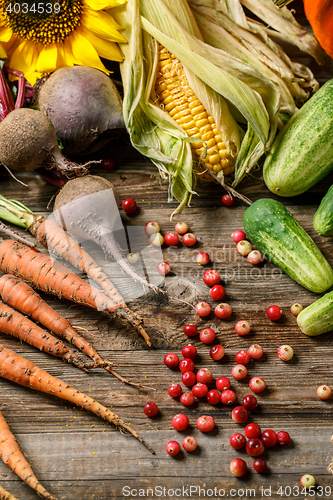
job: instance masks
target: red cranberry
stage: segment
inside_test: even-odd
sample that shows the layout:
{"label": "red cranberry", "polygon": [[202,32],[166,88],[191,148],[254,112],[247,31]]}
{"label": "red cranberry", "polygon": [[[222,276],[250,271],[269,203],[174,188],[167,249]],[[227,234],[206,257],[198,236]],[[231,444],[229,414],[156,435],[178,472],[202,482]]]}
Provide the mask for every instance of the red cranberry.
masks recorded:
{"label": "red cranberry", "polygon": [[261,459],[256,459],[253,463],[253,467],[255,471],[259,473],[263,473],[265,472],[267,468],[267,464],[266,464],[265,460]]}
{"label": "red cranberry", "polygon": [[197,443],[196,439],[192,436],[188,436],[183,440],[182,445],[185,450],[185,451],[190,452],[194,451],[197,447]]}
{"label": "red cranberry", "polygon": [[224,390],[221,395],[221,400],[222,404],[226,405],[230,405],[234,403],[236,399],[236,394],[231,390]]}
{"label": "red cranberry", "polygon": [[145,415],[149,416],[147,417],[152,417],[158,414],[158,406],[153,402],[148,402],[144,407],[143,412],[144,410]]}
{"label": "red cranberry", "polygon": [[262,441],[257,438],[253,438],[246,442],[246,451],[249,455],[253,456],[257,456],[263,453],[264,449],[264,445]]}
{"label": "red cranberry", "polygon": [[249,382],[250,389],[255,393],[259,393],[261,392],[265,389],[266,385],[264,380],[260,377],[253,377]]}
{"label": "red cranberry", "polygon": [[183,347],[182,352],[183,357],[186,358],[194,359],[195,358],[197,354],[197,350],[195,346],[191,345],[188,345]]}
{"label": "red cranberry", "polygon": [[226,293],[225,288],[221,285],[217,285],[219,284],[215,285],[210,289],[210,294],[211,298],[218,301],[223,299],[224,298]]}
{"label": "red cranberry", "polygon": [[214,341],[216,336],[215,332],[213,329],[209,328],[205,328],[205,329],[201,331],[199,337],[202,342],[206,344],[208,344]]}
{"label": "red cranberry", "polygon": [[260,424],[253,423],[249,423],[245,428],[245,435],[248,439],[255,438],[260,438],[261,433],[261,429],[259,425]]}
{"label": "red cranberry", "polygon": [[216,381],[216,387],[218,390],[223,391],[230,388],[231,384],[230,380],[226,377],[219,377]]}
{"label": "red cranberry", "polygon": [[133,214],[137,209],[137,205],[134,199],[128,198],[124,200],[122,204],[122,207],[126,214]]}
{"label": "red cranberry", "polygon": [[241,350],[236,354],[235,359],[237,364],[246,365],[249,363],[251,358],[248,352],[244,350]]}
{"label": "red cranberry", "polygon": [[223,358],[225,351],[224,347],[220,345],[214,345],[210,350],[210,356],[213,360],[217,361]]}
{"label": "red cranberry", "polygon": [[179,369],[184,373],[188,371],[191,371],[191,373],[194,369],[195,365],[192,359],[190,358],[186,358],[179,362]]}
{"label": "red cranberry", "polygon": [[204,415],[205,416],[200,416],[197,420],[197,428],[202,432],[210,432],[215,427],[215,423],[214,418],[210,416]]}
{"label": "red cranberry", "polygon": [[215,405],[219,403],[220,401],[220,392],[214,389],[208,392],[206,398],[208,403]]}
{"label": "red cranberry", "polygon": [[226,194],[222,196],[222,202],[224,206],[229,207],[233,206],[235,202],[235,198],[230,194]]}
{"label": "red cranberry", "polygon": [[280,431],[277,433],[277,437],[278,443],[282,445],[289,444],[291,439],[289,433],[286,431]]}
{"label": "red cranberry", "polygon": [[178,384],[172,384],[168,389],[168,393],[171,397],[175,398],[179,397],[182,393],[182,389],[180,385]]}
{"label": "red cranberry", "polygon": [[237,423],[245,423],[248,419],[248,413],[247,409],[242,406],[236,406],[232,411],[232,419]]}
{"label": "red cranberry", "polygon": [[195,400],[195,399],[194,395],[190,392],[185,392],[187,393],[183,393],[180,398],[180,402],[185,406],[190,406],[194,404]]}
{"label": "red cranberry", "polygon": [[250,410],[250,411],[255,409],[257,405],[257,399],[255,396],[251,395],[246,395],[248,396],[245,396],[242,402],[242,404],[246,409]]}
{"label": "red cranberry", "polygon": [[190,337],[194,337],[197,333],[197,328],[196,326],[192,324],[187,324],[189,325],[185,325],[183,330],[186,336]]}
{"label": "red cranberry", "polygon": [[208,369],[204,368],[200,369],[199,369],[196,375],[197,377],[197,381],[204,384],[208,384],[212,381],[213,377],[213,376],[212,372]]}
{"label": "red cranberry", "polygon": [[203,275],[203,280],[206,285],[211,286],[217,285],[220,281],[221,279],[220,274],[215,270],[211,269],[206,271],[205,272]]}
{"label": "red cranberry", "polygon": [[177,233],[173,232],[168,232],[164,237],[164,241],[167,246],[176,246],[179,242],[179,237]]}
{"label": "red cranberry", "polygon": [[177,456],[180,451],[180,446],[178,442],[176,441],[171,441],[167,443],[166,448],[165,448],[167,453],[172,456]]}
{"label": "red cranberry", "polygon": [[261,436],[261,439],[263,443],[266,447],[273,447],[277,442],[277,437],[276,433],[272,430],[268,429],[263,432]]}
{"label": "red cranberry", "polygon": [[268,308],[266,312],[268,318],[273,321],[277,321],[281,318],[282,312],[278,305],[273,305],[269,307]]}
{"label": "red cranberry", "polygon": [[183,431],[187,428],[189,424],[189,420],[187,416],[183,414],[178,414],[174,416],[172,420],[172,425],[176,431]]}
{"label": "red cranberry", "polygon": [[234,449],[239,450],[245,448],[246,443],[246,439],[243,434],[238,433],[236,433],[232,435],[230,439],[230,444]]}
{"label": "red cranberry", "polygon": [[194,372],[190,371],[187,371],[182,374],[182,382],[185,386],[189,387],[193,386],[196,382],[196,376]]}
{"label": "red cranberry", "polygon": [[223,303],[219,304],[218,304],[215,309],[215,314],[218,318],[222,319],[226,319],[227,318],[232,314],[232,310],[229,304]]}
{"label": "red cranberry", "polygon": [[247,466],[246,462],[243,459],[237,458],[233,460],[232,461],[230,465],[230,470],[232,474],[236,477],[241,477],[245,475],[247,471]]}
{"label": "red cranberry", "polygon": [[179,361],[179,357],[174,353],[170,353],[165,356],[164,361],[165,365],[171,368],[178,366]]}
{"label": "red cranberry", "polygon": [[193,395],[199,398],[202,398],[206,396],[208,392],[208,388],[206,384],[198,383],[194,385],[193,384],[192,391]]}

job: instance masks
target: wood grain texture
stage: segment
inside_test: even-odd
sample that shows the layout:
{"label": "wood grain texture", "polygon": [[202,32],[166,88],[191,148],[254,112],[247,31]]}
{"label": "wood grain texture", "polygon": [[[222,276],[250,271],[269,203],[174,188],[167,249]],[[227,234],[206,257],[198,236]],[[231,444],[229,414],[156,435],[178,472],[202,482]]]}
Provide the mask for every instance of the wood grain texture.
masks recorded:
{"label": "wood grain texture", "polygon": [[[130,307],[144,318],[144,324],[153,341],[151,350],[132,329],[118,320],[111,320],[103,313],[42,295],[74,325],[85,329],[79,331],[102,356],[118,364],[117,370],[126,378],[150,386],[152,390],[140,390],[123,384],[105,371],[99,369],[86,374],[62,361],[0,334],[0,342],[107,406],[111,406],[125,421],[130,423],[156,451],[154,458],[135,438],[122,435],[113,427],[95,416],[45,394],[40,394],[1,379],[1,409],[40,481],[59,500],[106,500],[140,497],[156,498],[160,488],[165,489],[163,498],[176,498],[171,489],[185,488],[178,497],[187,498],[186,488],[193,487],[191,498],[239,498],[253,496],[264,498],[263,487],[268,498],[311,498],[304,494],[296,495],[300,477],[306,473],[314,474],[319,486],[330,488],[323,492],[322,498],[333,498],[333,477],[327,469],[333,455],[332,432],[333,401],[322,402],[316,396],[316,388],[323,383],[333,385],[332,368],[333,340],[332,333],[310,338],[301,333],[289,308],[295,301],[307,306],[319,297],[295,283],[268,261],[255,268],[237,253],[230,234],[241,227],[245,205],[238,201],[231,209],[221,206],[222,187],[211,184],[199,185],[190,207],[172,223],[169,218],[177,203],[167,203],[167,186],[160,181],[155,167],[133,149],[126,137],[122,143],[105,148],[101,154],[115,158],[116,168],[108,172],[94,168],[92,173],[106,177],[116,186],[121,200],[132,196],[140,207],[131,218],[121,213],[126,228],[144,226],[150,219],[159,222],[163,233],[173,230],[175,222],[184,219],[199,240],[195,247],[163,248],[163,258],[171,264],[172,272],[163,285],[171,294],[185,298],[194,305],[200,299],[215,305],[202,281],[203,269],[196,264],[195,257],[200,250],[208,251],[213,262],[207,266],[220,271],[227,294],[224,300],[231,305],[234,314],[226,321],[218,320],[213,313],[205,320],[196,317],[190,308],[151,292],[129,302]],[[237,351],[258,342],[266,351],[261,361],[250,361],[246,380],[231,382],[239,403],[249,393],[248,382],[253,375],[263,376],[268,388],[258,396],[259,405],[251,414],[251,420],[260,424],[263,429],[287,430],[293,439],[290,445],[265,451],[269,472],[261,476],[252,469],[253,458],[232,449],[229,444],[230,436],[236,431],[243,432],[244,426],[233,423],[230,408],[219,405],[213,407],[202,401],[187,409],[167,395],[169,384],[180,382],[180,372],[164,367],[163,358],[169,352],[181,353],[181,348],[189,342],[182,330],[184,325],[193,321],[201,329],[214,323],[218,330],[217,339],[226,349],[226,356],[219,362],[212,362],[208,348],[195,338],[190,341],[199,349],[195,368],[210,367],[215,379],[222,375],[229,376]],[[14,181],[4,169],[0,169],[0,193],[21,201],[34,211],[46,215],[52,211],[47,205],[57,190],[32,172],[19,173],[18,177],[30,187],[25,188]],[[333,266],[332,240],[318,236],[312,226],[313,215],[323,195],[333,180],[332,174],[305,194],[282,201],[314,239]],[[114,263],[107,261],[95,245],[85,242],[88,250],[103,263],[122,294],[131,298],[133,284]],[[0,462],[1,485],[21,500],[37,500],[37,495]],[[200,447],[192,454],[183,452],[176,458],[169,457],[163,448],[170,439],[181,441],[188,434],[195,436]],[[240,185],[240,192],[253,200],[273,196],[262,183],[260,171]],[[245,458],[251,470],[243,479],[236,479],[229,472],[230,461],[238,456]],[[208,434],[201,433],[195,428],[196,419],[204,413],[215,417],[216,429]],[[190,420],[190,428],[181,434],[172,429],[171,420],[176,413],[186,413]],[[291,362],[285,364],[276,357],[276,349],[283,344],[290,344],[296,352]],[[309,63],[321,82],[332,76],[332,66],[318,67],[302,54],[302,62]],[[283,309],[283,316],[277,324],[267,320],[265,309],[275,302]],[[249,319],[253,331],[246,337],[239,337],[234,330],[234,323],[241,319]],[[142,412],[143,405],[153,399],[158,405],[161,413],[150,420]],[[301,2],[294,2],[302,23]],[[210,495],[209,490],[215,488],[221,493]],[[33,237],[20,230],[32,242]],[[288,487],[295,488],[289,496]]]}

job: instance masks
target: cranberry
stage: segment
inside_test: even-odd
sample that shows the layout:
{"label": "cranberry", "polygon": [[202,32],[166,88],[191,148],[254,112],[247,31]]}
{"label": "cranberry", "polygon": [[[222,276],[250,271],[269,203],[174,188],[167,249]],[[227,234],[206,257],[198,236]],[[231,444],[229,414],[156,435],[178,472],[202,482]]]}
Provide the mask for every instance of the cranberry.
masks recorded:
{"label": "cranberry", "polygon": [[217,361],[223,358],[225,351],[224,347],[220,345],[214,345],[210,350],[210,356],[213,360]]}
{"label": "cranberry", "polygon": [[126,258],[129,263],[133,265],[134,264],[136,264],[139,258],[138,254],[136,253],[129,253]]}
{"label": "cranberry", "polygon": [[261,263],[263,259],[263,257],[260,251],[258,250],[251,250],[247,257],[249,262],[254,265],[257,265]]}
{"label": "cranberry", "polygon": [[247,471],[247,466],[246,462],[242,459],[238,458],[235,458],[230,464],[230,470],[232,474],[236,477],[241,477],[245,475]]}
{"label": "cranberry", "polygon": [[305,488],[307,488],[315,486],[316,482],[314,476],[313,476],[309,474],[306,474],[301,477],[300,482],[301,486],[302,486]]}
{"label": "cranberry", "polygon": [[251,395],[248,395],[244,397],[242,401],[242,405],[247,409],[250,410],[250,411],[255,409],[257,405],[257,399],[255,396]]}
{"label": "cranberry", "polygon": [[219,273],[215,270],[211,269],[206,271],[205,272],[203,275],[203,280],[205,284],[212,287],[212,286],[216,285],[220,282],[221,278]]}
{"label": "cranberry", "polygon": [[195,365],[192,359],[190,358],[184,358],[179,364],[179,369],[184,373],[188,371],[191,371],[191,373],[194,369]]}
{"label": "cranberry", "polygon": [[208,392],[208,388],[206,384],[198,383],[195,385],[193,385],[192,390],[193,395],[199,398],[202,398],[206,396]]}
{"label": "cranberry", "polygon": [[232,411],[232,419],[237,423],[245,423],[248,419],[248,413],[247,409],[242,406],[236,406]]}
{"label": "cranberry", "polygon": [[280,431],[277,433],[277,437],[278,443],[282,445],[289,444],[289,443],[291,439],[289,433],[286,431]]}
{"label": "cranberry", "polygon": [[246,365],[249,363],[251,358],[248,352],[244,350],[241,350],[236,354],[235,359],[237,364]]}
{"label": "cranberry", "polygon": [[199,302],[195,307],[197,314],[201,317],[205,317],[209,315],[211,311],[211,308],[209,304],[205,302]]}
{"label": "cranberry", "polygon": [[303,306],[301,305],[302,304],[296,303],[292,305],[290,311],[291,309],[291,313],[295,316],[299,316],[297,315],[303,310]]}
{"label": "cranberry", "polygon": [[253,456],[257,456],[263,453],[264,451],[264,445],[262,441],[257,438],[253,438],[246,442],[246,451],[249,455]]}
{"label": "cranberry", "polygon": [[256,344],[249,346],[248,352],[250,355],[250,357],[256,360],[260,359],[263,355],[263,349],[260,345]]}
{"label": "cranberry", "polygon": [[185,234],[188,230],[188,225],[184,222],[180,222],[175,225],[175,231],[179,234]]}
{"label": "cranberry", "polygon": [[128,198],[124,200],[122,204],[122,207],[126,214],[133,214],[137,209],[137,205],[134,199]]}
{"label": "cranberry", "polygon": [[219,304],[218,304],[215,309],[215,314],[218,318],[222,319],[226,319],[227,318],[232,314],[232,310],[229,304],[223,303]]}
{"label": "cranberry", "polygon": [[197,333],[197,328],[196,326],[192,324],[187,324],[189,325],[185,325],[183,330],[185,335],[187,335],[189,337],[194,337]]}
{"label": "cranberry", "polygon": [[208,384],[212,381],[213,377],[213,376],[212,372],[208,369],[204,368],[200,368],[202,369],[199,369],[196,375],[197,379],[197,381],[204,384]]}
{"label": "cranberry", "polygon": [[293,350],[291,346],[287,345],[282,345],[282,346],[278,348],[277,353],[278,357],[283,361],[289,361],[293,356]]}
{"label": "cranberry", "polygon": [[265,472],[267,468],[267,464],[266,464],[265,460],[261,459],[256,459],[253,463],[253,467],[255,471],[259,473],[263,473]]}
{"label": "cranberry", "polygon": [[145,226],[145,231],[148,236],[150,236],[153,234],[158,233],[160,232],[160,228],[159,224],[153,221],[149,221]]}
{"label": "cranberry", "polygon": [[331,398],[332,394],[332,388],[327,385],[323,385],[317,388],[317,395],[320,399],[325,400],[327,400]]}
{"label": "cranberry", "polygon": [[226,194],[222,196],[222,199],[221,199],[224,206],[229,207],[233,206],[235,202],[235,198],[230,194]]}
{"label": "cranberry", "polygon": [[215,285],[211,288],[210,293],[211,298],[218,301],[223,299],[224,298],[226,293],[225,288],[221,285]]}
{"label": "cranberry", "polygon": [[157,271],[162,275],[166,275],[170,273],[171,268],[169,263],[164,261],[164,262],[159,263],[157,267]]}
{"label": "cranberry", "polygon": [[171,397],[175,398],[179,397],[182,393],[182,389],[180,385],[178,384],[172,384],[168,389],[168,393]]}
{"label": "cranberry", "polygon": [[278,321],[281,318],[282,312],[278,305],[271,305],[273,306],[268,307],[266,311],[267,316],[270,320],[274,321]]}
{"label": "cranberry", "polygon": [[247,375],[247,371],[246,367],[240,364],[238,364],[234,366],[231,371],[231,375],[237,380],[241,380],[245,378]]}
{"label": "cranberry", "polygon": [[115,161],[112,159],[110,158],[106,158],[102,160],[102,168],[105,170],[111,170],[113,169],[115,165]]}
{"label": "cranberry", "polygon": [[179,362],[179,357],[174,353],[168,353],[164,358],[164,364],[170,368],[172,368],[178,366]]}
{"label": "cranberry", "polygon": [[201,252],[196,256],[196,260],[199,265],[204,265],[208,264],[208,263],[210,259],[209,254],[204,252]]}
{"label": "cranberry", "polygon": [[187,371],[182,374],[182,382],[185,386],[189,387],[193,386],[196,382],[196,376],[194,372],[192,371]]}
{"label": "cranberry", "polygon": [[210,416],[204,415],[205,416],[200,416],[197,420],[197,428],[202,432],[210,432],[215,427],[215,423],[214,418]]}
{"label": "cranberry", "polygon": [[244,448],[246,444],[246,439],[243,434],[238,433],[236,433],[232,435],[230,439],[230,444],[232,447],[233,448],[237,450],[240,450]]}
{"label": "cranberry", "polygon": [[277,436],[275,432],[273,430],[269,429],[263,432],[261,436],[261,439],[263,443],[266,447],[273,447],[277,442]]}
{"label": "cranberry", "polygon": [[230,405],[234,403],[236,399],[236,394],[231,390],[224,390],[221,395],[221,400],[222,404],[226,405]]}
{"label": "cranberry", "polygon": [[242,240],[238,242],[236,246],[236,249],[239,254],[243,256],[247,256],[251,251],[252,250],[252,246],[250,242],[246,240]]}
{"label": "cranberry", "polygon": [[229,389],[231,384],[229,379],[226,377],[219,377],[216,381],[216,387],[218,390],[223,391],[227,389]]}
{"label": "cranberry", "polygon": [[187,233],[183,236],[182,240],[185,246],[190,247],[194,246],[197,241],[196,236],[192,233]]}
{"label": "cranberry", "polygon": [[188,346],[183,347],[182,352],[183,357],[186,358],[194,359],[195,358],[197,354],[197,350],[195,346],[191,345],[186,345]]}
{"label": "cranberry", "polygon": [[251,329],[251,327],[248,321],[242,320],[243,321],[238,321],[235,326],[235,330],[238,335],[243,336],[247,335],[250,333]]}
{"label": "cranberry", "polygon": [[156,415],[158,412],[158,406],[153,402],[148,402],[144,407],[143,412],[144,410],[145,415],[149,416],[147,417],[152,417]]}
{"label": "cranberry", "polygon": [[165,448],[167,453],[172,456],[177,456],[180,451],[180,446],[178,442],[176,441],[172,441],[168,442]]}
{"label": "cranberry", "polygon": [[164,240],[163,236],[159,233],[153,233],[150,237],[150,242],[152,245],[156,247],[160,247],[164,244]]}
{"label": "cranberry", "polygon": [[189,424],[189,420],[187,416],[183,414],[178,414],[174,416],[172,420],[172,425],[175,430],[179,431],[183,431],[187,428]]}
{"label": "cranberry", "polygon": [[208,344],[214,341],[216,336],[215,332],[213,329],[209,328],[205,328],[205,329],[201,331],[199,337],[202,342],[206,344]]}
{"label": "cranberry", "polygon": [[215,405],[219,403],[220,401],[220,392],[214,389],[208,392],[206,398],[208,403]]}
{"label": "cranberry", "polygon": [[185,450],[185,451],[190,452],[194,451],[197,447],[197,443],[196,439],[192,436],[188,436],[183,440],[182,445]]}
{"label": "cranberry", "polygon": [[249,382],[250,389],[255,393],[259,393],[261,392],[265,389],[266,385],[264,380],[260,377],[253,377]]}
{"label": "cranberry", "polygon": [[187,393],[183,393],[180,398],[180,402],[185,406],[190,406],[194,404],[195,400],[195,399],[194,395],[190,392],[185,392]]}
{"label": "cranberry", "polygon": [[176,246],[179,242],[179,237],[177,233],[173,232],[168,232],[164,237],[164,241],[167,246]]}
{"label": "cranberry", "polygon": [[238,242],[246,239],[246,235],[244,231],[242,230],[236,230],[232,235],[232,237],[235,243],[237,244]]}
{"label": "cranberry", "polygon": [[261,428],[259,425],[259,424],[254,423],[250,423],[244,428],[245,435],[248,439],[255,438],[259,438],[261,434]]}

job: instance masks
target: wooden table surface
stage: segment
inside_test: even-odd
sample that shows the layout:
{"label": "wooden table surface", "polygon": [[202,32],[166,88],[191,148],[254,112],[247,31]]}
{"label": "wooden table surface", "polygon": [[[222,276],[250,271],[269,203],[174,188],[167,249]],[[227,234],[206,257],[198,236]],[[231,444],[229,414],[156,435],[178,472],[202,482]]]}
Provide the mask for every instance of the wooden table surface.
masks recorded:
{"label": "wooden table surface", "polygon": [[[333,455],[332,434],[332,401],[320,401],[316,395],[316,388],[323,383],[333,385],[332,367],[333,339],[331,334],[310,338],[301,333],[289,308],[295,301],[307,306],[319,297],[303,288],[268,261],[255,268],[237,253],[230,234],[242,227],[242,218],[246,205],[239,200],[231,209],[221,206],[222,187],[211,184],[199,185],[190,208],[170,222],[169,217],[177,203],[168,204],[166,185],[162,184],[153,165],[134,150],[126,137],[123,142],[111,146],[102,152],[115,158],[116,167],[108,172],[94,168],[92,173],[106,177],[116,186],[121,200],[133,196],[140,208],[131,218],[121,212],[125,226],[143,226],[152,219],[159,223],[163,234],[173,229],[177,220],[185,220],[199,240],[195,247],[163,248],[163,258],[171,264],[172,272],[163,284],[170,293],[179,295],[194,304],[201,299],[214,305],[202,280],[203,269],[195,263],[195,255],[202,250],[209,252],[212,262],[208,265],[219,271],[227,293],[225,300],[232,306],[233,314],[227,321],[220,320],[212,314],[206,319],[198,318],[191,309],[152,292],[129,302],[130,307],[144,318],[144,324],[153,341],[151,348],[131,329],[119,321],[111,321],[100,312],[47,297],[48,301],[74,325],[87,329],[80,332],[101,354],[119,365],[117,369],[124,377],[151,387],[145,391],[126,385],[101,369],[87,374],[74,367],[0,333],[0,342],[107,406],[132,425],[157,452],[154,456],[134,438],[123,435],[112,426],[95,416],[46,394],[42,394],[1,379],[1,410],[41,483],[59,500],[101,500],[127,498],[240,498],[254,496],[258,498],[312,498],[299,489],[300,476],[307,473],[314,475],[318,485],[314,498],[333,498],[333,480],[328,468]],[[201,329],[214,323],[218,329],[217,340],[226,348],[226,354],[220,362],[211,361],[208,347],[195,338],[192,342],[198,349],[196,368],[208,367],[216,378],[230,375],[236,352],[258,342],[264,349],[263,359],[249,362],[247,379],[231,382],[239,403],[249,392],[248,381],[253,376],[263,376],[267,385],[266,391],[258,395],[259,405],[250,415],[250,421],[259,423],[263,429],[287,430],[292,438],[290,445],[265,451],[263,455],[268,465],[268,473],[261,475],[252,470],[253,458],[232,449],[228,441],[234,432],[243,432],[244,425],[235,424],[231,418],[231,407],[213,406],[201,401],[187,408],[169,396],[167,390],[170,384],[180,382],[180,371],[168,369],[163,362],[164,355],[171,351],[179,354],[188,341],[183,332],[183,325],[193,322]],[[52,211],[46,207],[57,189],[32,172],[17,175],[28,187],[24,187],[13,180],[4,169],[0,169],[0,193],[22,202],[35,212],[47,215]],[[333,180],[332,175],[298,198],[280,199],[310,234],[333,266],[332,240],[318,236],[312,226],[312,218],[321,198]],[[1,462],[0,467],[0,484],[20,500],[37,500],[38,496]],[[166,455],[165,446],[169,440],[181,441],[188,434],[196,437],[199,448],[193,453],[182,452],[176,459]],[[254,201],[262,197],[273,197],[259,178],[251,178],[240,185],[240,191]],[[250,470],[243,479],[234,478],[228,469],[231,459],[242,456],[247,462]],[[213,432],[204,435],[196,427],[196,419],[203,414],[212,415],[217,423]],[[171,419],[178,412],[189,415],[190,429],[180,433],[172,429]],[[132,291],[132,284],[117,268],[111,266],[114,280],[125,295]],[[283,363],[275,353],[281,344],[291,344],[295,353],[291,362]],[[281,320],[275,324],[266,317],[266,307],[276,303],[284,310]],[[248,319],[252,326],[251,334],[242,338],[235,333],[234,326],[239,319]],[[158,404],[160,412],[156,418],[146,418],[142,410],[146,402],[153,400]],[[321,82],[330,76],[329,71],[312,64]],[[88,248],[97,256],[97,248],[89,243]],[[31,242],[33,237],[20,230]]]}

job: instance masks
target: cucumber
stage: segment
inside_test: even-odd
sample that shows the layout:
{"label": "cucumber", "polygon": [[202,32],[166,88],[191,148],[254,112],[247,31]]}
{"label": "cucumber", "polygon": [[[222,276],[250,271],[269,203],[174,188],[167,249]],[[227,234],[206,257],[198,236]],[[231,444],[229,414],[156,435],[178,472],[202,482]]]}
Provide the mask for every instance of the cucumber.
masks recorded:
{"label": "cucumber", "polygon": [[269,199],[260,199],[255,202],[245,211],[243,219],[244,229],[248,238],[277,266],[297,282],[309,290],[318,293],[324,292],[333,285],[333,270],[315,243],[289,211],[277,200]]}
{"label": "cucumber", "polygon": [[303,333],[309,336],[316,336],[333,330],[333,291],[331,291],[301,311],[297,317],[297,322],[299,327]]}
{"label": "cucumber", "polygon": [[313,223],[314,228],[320,235],[325,236],[333,236],[333,184],[329,189],[326,194],[323,198],[314,216]]}
{"label": "cucumber", "polygon": [[306,191],[327,175],[333,168],[333,78],[322,86],[293,116],[276,137],[265,160],[263,168],[263,177],[268,188],[275,194],[285,197],[298,195]]}

